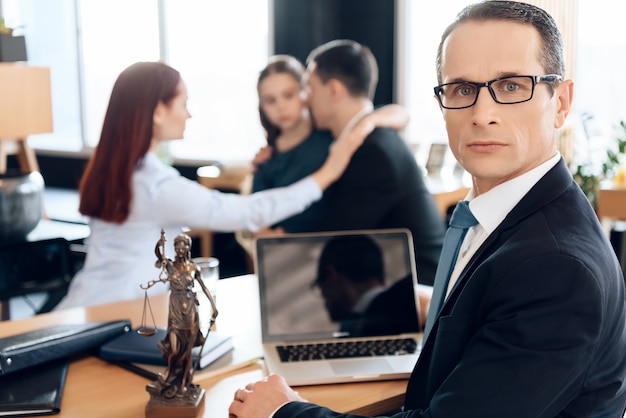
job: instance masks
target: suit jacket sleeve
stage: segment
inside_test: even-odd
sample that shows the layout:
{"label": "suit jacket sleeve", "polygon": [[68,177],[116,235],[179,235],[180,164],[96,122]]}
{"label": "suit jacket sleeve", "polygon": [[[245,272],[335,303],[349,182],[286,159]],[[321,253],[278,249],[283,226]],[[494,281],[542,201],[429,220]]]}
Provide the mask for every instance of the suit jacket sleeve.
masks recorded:
{"label": "suit jacket sleeve", "polygon": [[[375,227],[399,192],[398,188],[401,183],[390,156],[380,148],[386,138],[374,138],[371,134],[356,152],[340,180],[328,188],[324,195],[326,203],[325,212],[320,221],[318,230],[364,229]],[[380,130],[375,130],[375,134],[381,137]]]}

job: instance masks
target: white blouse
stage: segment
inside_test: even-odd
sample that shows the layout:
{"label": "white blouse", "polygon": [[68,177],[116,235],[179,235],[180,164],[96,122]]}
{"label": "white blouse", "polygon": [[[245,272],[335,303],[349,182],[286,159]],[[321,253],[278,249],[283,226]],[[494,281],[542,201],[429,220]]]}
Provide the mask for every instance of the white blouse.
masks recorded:
{"label": "white blouse", "polygon": [[[89,222],[91,232],[87,241],[87,254],[83,268],[73,278],[67,296],[57,305],[56,310],[106,303],[141,297],[145,293],[139,286],[157,278],[160,270],[154,266],[157,259],[154,251],[162,227],[166,234],[166,257],[174,258],[173,240],[186,227],[219,231],[251,230],[256,231],[302,211],[323,195],[318,185],[310,176],[287,187],[271,189],[249,195],[239,195],[212,190],[184,177],[175,169],[162,163],[154,153],[148,153],[140,167],[135,172],[132,179],[133,193],[130,215],[123,224],[109,223],[93,217]],[[149,294],[168,291],[166,284],[157,284],[149,290]]]}

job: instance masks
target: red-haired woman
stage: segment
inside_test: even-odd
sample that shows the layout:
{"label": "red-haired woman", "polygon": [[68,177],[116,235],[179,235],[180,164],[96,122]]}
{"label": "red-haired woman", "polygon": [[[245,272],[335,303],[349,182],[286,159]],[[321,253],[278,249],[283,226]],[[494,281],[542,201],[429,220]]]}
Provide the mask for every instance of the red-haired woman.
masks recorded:
{"label": "red-haired woman", "polygon": [[80,184],[80,212],[90,218],[91,234],[87,242],[87,255],[84,266],[73,279],[68,293],[55,309],[61,309],[112,302],[143,296],[140,284],[157,276],[158,272],[154,267],[153,245],[163,227],[168,236],[178,236],[183,226],[217,231],[258,230],[300,212],[322,196],[322,192],[342,174],[351,157],[373,126],[364,126],[361,131],[354,131],[335,142],[324,165],[311,175],[289,186],[246,195],[228,194],[206,188],[194,181],[182,177],[177,170],[162,163],[155,153],[163,141],[183,138],[186,121],[191,117],[186,107],[187,89],[179,73],[168,65],[157,62],[141,62],[132,65],[120,74],[113,88],[98,145],[88,164]]}

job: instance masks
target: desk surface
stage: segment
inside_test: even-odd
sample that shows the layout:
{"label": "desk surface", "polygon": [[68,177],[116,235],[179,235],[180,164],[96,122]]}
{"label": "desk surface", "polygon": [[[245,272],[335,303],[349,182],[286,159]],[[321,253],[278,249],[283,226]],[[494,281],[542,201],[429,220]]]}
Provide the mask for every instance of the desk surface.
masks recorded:
{"label": "desk surface", "polygon": [[[142,377],[91,356],[73,361],[70,367],[59,417],[63,418],[106,417],[142,417],[149,398],[145,388],[150,381]],[[260,351],[260,329],[258,295],[258,286],[255,275],[249,275],[218,280],[217,299],[219,314],[216,324],[218,330],[233,335],[235,350],[247,349],[250,354]],[[403,405],[406,380],[299,387],[300,395],[312,402],[319,403],[341,412],[350,412],[368,415],[378,415]],[[10,335],[57,324],[122,319],[130,319],[135,327],[140,325],[143,303],[142,299],[112,304],[54,312],[20,320],[0,322],[0,337]],[[265,376],[263,365],[258,363],[230,373],[197,382],[206,390],[205,403],[199,415],[203,417],[227,416],[227,410],[236,389]],[[151,304],[157,326],[166,326],[168,299],[166,294],[151,296]]]}
{"label": "desk surface", "polygon": [[88,237],[90,233],[90,227],[84,224],[77,224],[47,219],[42,219],[38,224],[35,229],[28,234],[26,240],[32,242],[55,238],[63,238],[70,242],[75,241],[80,241]]}

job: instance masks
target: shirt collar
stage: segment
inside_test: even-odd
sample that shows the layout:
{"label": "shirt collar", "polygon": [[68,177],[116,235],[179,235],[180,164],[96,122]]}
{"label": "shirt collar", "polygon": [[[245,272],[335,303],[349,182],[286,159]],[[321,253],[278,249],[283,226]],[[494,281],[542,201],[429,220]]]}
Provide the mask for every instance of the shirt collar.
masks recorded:
{"label": "shirt collar", "polygon": [[148,151],[143,158],[138,162],[137,167],[138,168],[143,168],[150,167],[150,168],[158,166],[163,165],[162,162],[156,153],[152,151]]}
{"label": "shirt collar", "polygon": [[476,218],[481,226],[489,233],[493,232],[500,224],[508,214],[540,179],[552,168],[559,162],[561,156],[557,151],[556,155],[551,158],[537,167],[519,176],[501,184],[475,198],[473,196],[473,188],[468,195],[469,205],[472,213]]}
{"label": "shirt collar", "polygon": [[383,287],[378,287],[371,289],[365,293],[353,308],[353,313],[360,313],[358,314],[364,313],[370,304],[372,300],[386,289]]}
{"label": "shirt collar", "polygon": [[372,112],[373,108],[373,105],[369,104],[370,105],[366,105],[363,109],[353,116],[343,129],[340,135],[341,136],[348,132],[366,115]]}

